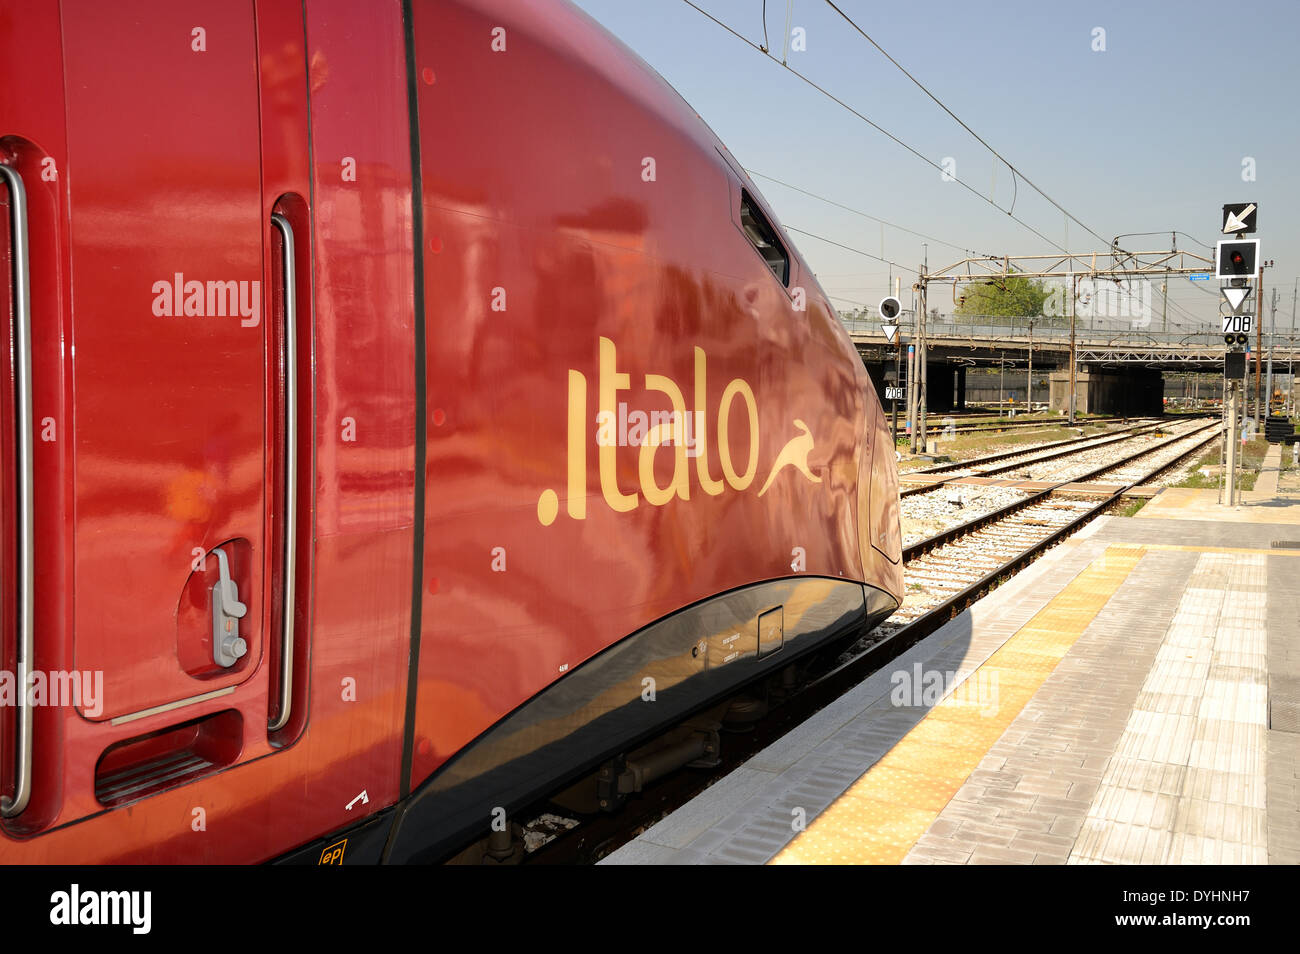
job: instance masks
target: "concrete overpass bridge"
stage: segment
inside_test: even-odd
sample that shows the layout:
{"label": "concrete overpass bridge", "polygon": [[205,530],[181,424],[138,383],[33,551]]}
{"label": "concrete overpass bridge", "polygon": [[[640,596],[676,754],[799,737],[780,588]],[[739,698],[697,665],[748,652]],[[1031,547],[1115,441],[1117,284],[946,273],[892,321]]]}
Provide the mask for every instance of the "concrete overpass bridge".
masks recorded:
{"label": "concrete overpass bridge", "polygon": [[[1157,413],[1163,402],[1163,373],[1178,371],[1222,372],[1226,346],[1219,328],[1152,321],[1081,316],[1075,319],[1075,336],[1077,409],[1082,412],[1134,414]],[[928,409],[940,411],[964,407],[966,368],[985,366],[1027,367],[1031,356],[1034,373],[1045,371],[1050,375],[1050,404],[1055,408],[1067,406],[1070,345],[1070,318],[941,315],[926,319]],[[883,380],[894,371],[898,346],[888,344],[878,320],[845,318],[844,324],[883,396]],[[1300,336],[1287,334],[1264,335],[1261,367],[1272,352],[1274,377],[1287,374],[1289,362],[1300,360]],[[914,336],[909,314],[904,316],[897,336],[903,350],[899,378],[906,379],[906,349]],[[1254,338],[1247,392],[1254,394]]]}

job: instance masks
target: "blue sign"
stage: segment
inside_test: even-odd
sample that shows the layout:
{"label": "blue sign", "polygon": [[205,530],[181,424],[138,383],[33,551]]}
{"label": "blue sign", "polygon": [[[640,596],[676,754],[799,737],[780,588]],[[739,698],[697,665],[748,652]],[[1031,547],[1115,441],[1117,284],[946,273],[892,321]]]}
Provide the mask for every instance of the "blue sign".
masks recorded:
{"label": "blue sign", "polygon": [[1211,280],[1215,276],[1208,274],[1193,274],[1188,276],[1190,281],[1202,281]]}

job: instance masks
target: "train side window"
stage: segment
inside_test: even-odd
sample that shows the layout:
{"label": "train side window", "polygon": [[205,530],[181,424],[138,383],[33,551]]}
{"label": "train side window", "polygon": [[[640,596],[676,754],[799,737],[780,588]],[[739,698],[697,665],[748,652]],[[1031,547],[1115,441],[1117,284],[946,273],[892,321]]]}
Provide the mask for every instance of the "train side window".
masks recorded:
{"label": "train side window", "polygon": [[754,247],[763,258],[781,283],[786,286],[789,280],[790,268],[789,256],[784,246],[778,238],[775,231],[747,191],[742,190],[741,199],[741,221],[744,233]]}

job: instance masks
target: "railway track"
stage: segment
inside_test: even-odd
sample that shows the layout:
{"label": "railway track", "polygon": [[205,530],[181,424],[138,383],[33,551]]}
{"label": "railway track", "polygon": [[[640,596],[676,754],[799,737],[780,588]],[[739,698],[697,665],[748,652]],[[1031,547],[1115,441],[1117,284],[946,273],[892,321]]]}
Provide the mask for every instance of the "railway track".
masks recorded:
{"label": "railway track", "polygon": [[[1068,475],[1054,481],[1058,486],[1072,482],[1098,481],[1127,488],[1156,478],[1173,468],[1218,436],[1220,428],[1217,422],[1202,424],[1189,432],[1175,435],[1154,445],[1141,447],[1118,461],[1111,461],[1079,471],[1072,468]],[[989,508],[972,516],[967,508],[963,507],[963,520],[940,530],[930,537],[905,545],[904,550],[905,567],[936,547],[997,520],[1011,516],[1021,509],[1053,495],[1059,500],[1068,493],[1050,487],[1036,492],[1007,488],[987,488],[997,494],[985,493],[995,500],[1011,497],[1009,502]],[[975,487],[951,487],[933,492],[937,496],[968,490],[979,491],[986,489]],[[911,502],[914,511],[923,501]],[[977,507],[985,495],[975,501]],[[1098,499],[1093,495],[1084,499]]]}
{"label": "railway track", "polygon": [[728,735],[715,768],[677,772],[647,786],[616,814],[595,814],[575,824],[554,814],[551,804],[539,804],[522,817],[544,818],[545,843],[520,859],[526,863],[589,863],[597,861],[691,798],[933,632],[981,596],[1114,505],[1131,487],[1151,481],[1176,467],[1220,436],[1221,426],[1215,421],[1092,468],[1082,479],[1109,477],[1118,487],[1111,493],[1087,494],[1061,489],[1059,484],[904,548],[904,580],[909,592],[902,608],[847,649],[843,646],[799,661],[806,680],[798,691],[755,721],[743,735]]}
{"label": "railway track", "polygon": [[[966,434],[995,433],[1003,431],[1037,428],[1042,429],[1072,426],[1060,419],[1047,418],[1032,420],[980,421],[972,421],[968,423],[958,423],[961,419],[956,417],[954,427],[943,426],[931,429],[934,434]],[[1130,418],[1107,417],[1105,418],[1092,418],[1073,426],[1110,424],[1115,423],[1126,423]],[[945,415],[940,421],[946,421],[951,416]]]}
{"label": "railway track", "polygon": [[[1024,480],[1038,480],[1055,479],[1050,471],[1037,470],[1041,465],[1078,456],[1082,457],[1079,473],[1090,473],[1089,461],[1097,452],[1122,442],[1146,436],[1160,424],[1144,424],[1126,428],[1123,432],[1051,443],[1028,449],[1001,453],[964,462],[953,463],[915,473],[943,475],[932,483],[900,488],[905,515],[925,508],[933,501],[953,497],[952,481],[965,477],[1018,477]],[[989,487],[971,491],[996,496],[997,492],[1006,488]],[[1188,421],[1173,426],[1181,429],[1187,427]],[[1191,432],[1199,426],[1192,423]]]}
{"label": "railway track", "polygon": [[915,546],[913,556],[905,562],[905,582],[908,592],[905,604],[882,625],[886,637],[930,612],[953,595],[966,590],[972,582],[1002,571],[1008,562],[1036,546],[1044,539],[1097,507],[1096,498],[1082,498],[1046,491],[1036,495],[1028,502],[1008,508],[995,521],[982,521],[982,527],[952,537],[951,541],[936,546],[934,537]]}
{"label": "railway track", "polygon": [[[1105,475],[1107,482],[1117,482],[1117,464],[1108,460],[1098,447],[1090,447],[1070,455],[1031,461],[1016,467],[1002,470],[999,475],[1005,479],[1016,479],[1032,481],[1050,481],[1059,483],[1095,480]],[[1134,452],[1122,460],[1126,462],[1140,462],[1150,455],[1197,434],[1215,427],[1214,423],[1200,423],[1180,426],[1176,433],[1159,436],[1149,432],[1130,436],[1139,443],[1130,445]],[[1136,480],[1143,475],[1143,471],[1136,469],[1131,473]],[[1157,443],[1147,443],[1154,439]]]}
{"label": "railway track", "polygon": [[948,480],[963,477],[985,477],[999,475],[1018,468],[1059,458],[1097,447],[1104,447],[1148,433],[1162,425],[1158,422],[1136,424],[1103,434],[1083,436],[1005,451],[968,460],[950,462],[912,471],[908,475],[932,475],[937,478],[934,483],[902,487],[900,491],[901,498],[931,491]]}

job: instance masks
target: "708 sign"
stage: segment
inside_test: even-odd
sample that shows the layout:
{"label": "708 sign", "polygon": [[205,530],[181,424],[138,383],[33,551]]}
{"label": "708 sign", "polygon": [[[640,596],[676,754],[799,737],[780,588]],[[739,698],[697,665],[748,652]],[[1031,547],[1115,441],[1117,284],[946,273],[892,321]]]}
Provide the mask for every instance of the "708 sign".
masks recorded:
{"label": "708 sign", "polygon": [[1237,334],[1242,333],[1249,334],[1253,328],[1253,315],[1248,315],[1221,315],[1222,325],[1222,334]]}

